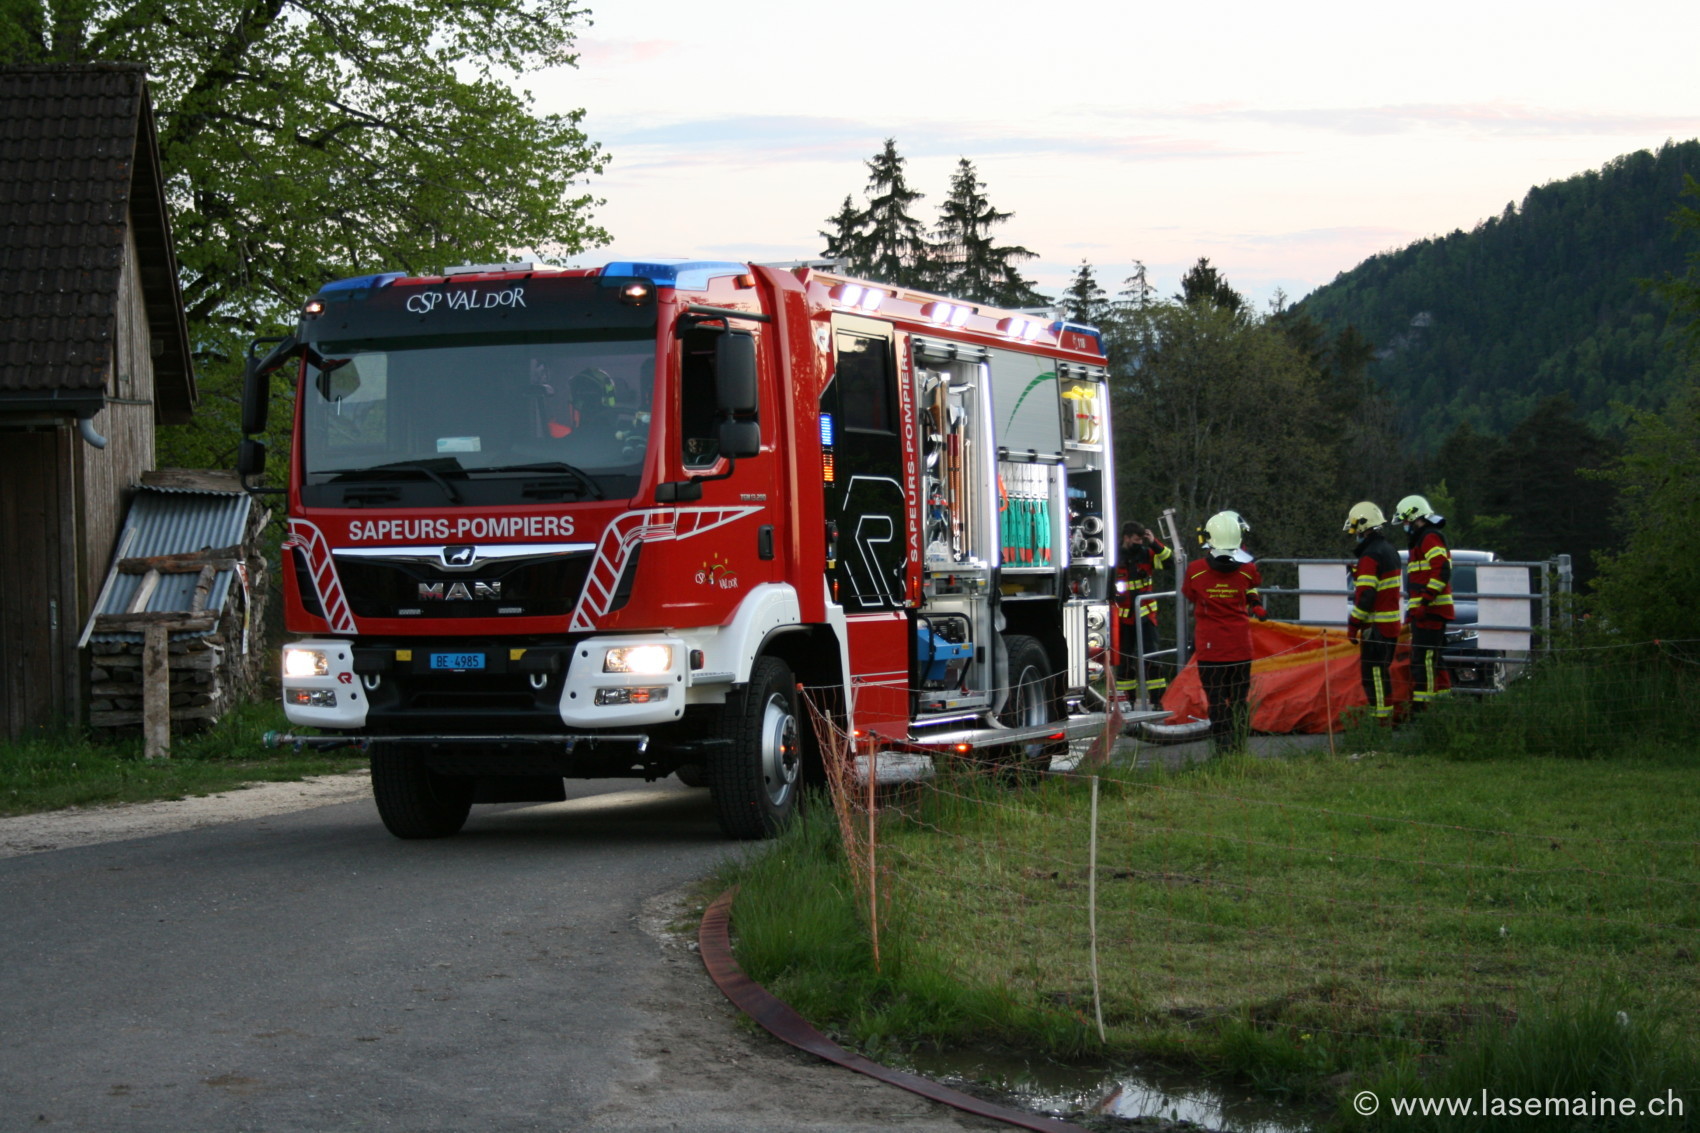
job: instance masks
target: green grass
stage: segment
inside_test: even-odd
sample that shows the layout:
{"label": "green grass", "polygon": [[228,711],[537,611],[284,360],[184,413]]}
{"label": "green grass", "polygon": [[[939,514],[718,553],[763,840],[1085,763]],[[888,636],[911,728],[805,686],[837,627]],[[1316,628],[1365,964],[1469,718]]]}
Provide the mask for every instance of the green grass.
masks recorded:
{"label": "green grass", "polygon": [[1502,696],[1456,696],[1415,719],[1398,737],[1398,749],[1476,760],[1524,756],[1616,759],[1626,755],[1688,765],[1700,730],[1700,668],[1655,643],[1635,646],[1578,648],[1565,652],[1563,660],[1536,665]]}
{"label": "green grass", "polygon": [[[1700,1065],[1672,1019],[1664,1015],[1634,1017],[1616,1006],[1626,995],[1619,989],[1590,998],[1537,1007],[1513,1026],[1489,1023],[1472,1028],[1443,1060],[1402,1059],[1353,1085],[1351,1095],[1367,1089],[1379,1100],[1378,1113],[1366,1119],[1344,1098],[1339,1108],[1340,1125],[1350,1130],[1385,1128],[1393,1120],[1399,1129],[1425,1133],[1566,1133],[1578,1129],[1673,1131],[1697,1127],[1693,1104],[1700,1096]],[[1409,1113],[1390,1119],[1394,1098],[1471,1101],[1476,1111],[1469,1115]],[[1673,1091],[1685,1102],[1682,1114],[1625,1115],[1619,1102],[1665,1101]],[[1509,1100],[1540,1099],[1541,1113],[1509,1112]],[[1547,1113],[1547,1099],[1562,1100]],[[1612,1099],[1612,1107],[1600,1107],[1599,1099]]]}
{"label": "green grass", "polygon": [[170,759],[143,760],[141,738],[95,738],[85,735],[46,736],[12,744],[0,743],[0,815],[15,815],[78,806],[151,801],[217,793],[258,781],[293,781],[308,776],[349,770],[364,765],[364,757],[265,749],[260,741],[265,732],[285,727],[281,708],[271,704],[244,705],[204,732],[173,736]]}
{"label": "green grass", "polygon": [[[1657,721],[1636,733],[1653,704],[1621,701],[1693,693],[1692,681],[1659,673],[1617,682],[1615,703],[1601,703],[1569,673],[1534,681],[1494,702],[1439,706],[1407,733],[1358,732],[1327,753],[1272,760],[1237,758],[1182,771],[1112,769],[1101,775],[1097,892],[1099,985],[1107,1039],[1100,1041],[1094,1011],[1088,912],[1089,787],[1081,779],[1018,792],[971,777],[946,775],[885,812],[880,826],[880,966],[873,965],[865,896],[853,892],[829,807],[742,869],[734,923],[745,968],[816,1021],[873,1048],[998,1043],[1056,1057],[1159,1058],[1220,1071],[1279,1095],[1338,1092],[1342,1075],[1435,1074],[1473,1065],[1484,1082],[1559,1080],[1603,1091],[1623,1086],[1621,1044],[1664,1052],[1651,1073],[1699,1105],[1700,933],[1700,754]],[[1587,720],[1568,759],[1529,741],[1564,729],[1566,718]],[[1507,1034],[1528,1045],[1513,1061],[1492,1062],[1470,1052],[1504,1047]],[[1631,1022],[1612,1031],[1575,1024],[1599,1016],[1602,1003]],[[1450,737],[1438,753],[1424,753],[1410,735]],[[1610,730],[1597,731],[1594,716],[1615,713]]]}

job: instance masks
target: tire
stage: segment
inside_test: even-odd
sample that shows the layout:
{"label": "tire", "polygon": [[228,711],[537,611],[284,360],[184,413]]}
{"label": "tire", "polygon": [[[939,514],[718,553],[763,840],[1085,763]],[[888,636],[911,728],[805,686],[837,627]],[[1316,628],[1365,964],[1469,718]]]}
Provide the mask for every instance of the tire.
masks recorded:
{"label": "tire", "polygon": [[372,748],[371,769],[374,799],[385,827],[396,837],[404,839],[425,839],[451,836],[462,828],[470,811],[476,783],[472,777],[448,776],[434,772],[427,765],[424,752],[417,747],[379,743]]}
{"label": "tire", "polygon": [[722,719],[722,738],[731,742],[717,746],[706,763],[707,782],[722,831],[730,838],[745,840],[773,837],[790,821],[799,806],[804,748],[793,677],[788,665],[775,657],[759,657],[753,665],[749,683],[741,693],[728,698]]}
{"label": "tire", "polygon": [[[1030,727],[1060,720],[1061,712],[1056,689],[1056,676],[1052,673],[1048,655],[1038,639],[1023,635],[1008,635],[1005,640],[1010,678],[1009,692],[999,716],[1000,722],[1010,727]],[[1052,758],[1067,751],[1066,741],[1042,739],[991,749],[991,761],[1015,781],[1035,781],[1048,771]]]}
{"label": "tire", "polygon": [[708,782],[702,767],[697,764],[685,764],[675,769],[674,773],[683,785],[692,788],[700,788],[708,786]]}

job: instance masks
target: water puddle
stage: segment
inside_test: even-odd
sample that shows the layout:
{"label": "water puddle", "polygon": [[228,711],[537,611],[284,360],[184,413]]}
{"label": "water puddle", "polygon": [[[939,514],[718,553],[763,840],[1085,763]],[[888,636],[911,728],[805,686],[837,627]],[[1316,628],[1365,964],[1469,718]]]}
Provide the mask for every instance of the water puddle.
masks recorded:
{"label": "water puddle", "polygon": [[1199,1076],[1148,1067],[1114,1070],[1028,1061],[1016,1056],[981,1051],[915,1053],[908,1058],[913,1071],[955,1086],[991,1086],[1011,1104],[1047,1115],[1079,1114],[1127,1118],[1160,1118],[1222,1133],[1309,1133],[1322,1125],[1322,1112],[1287,1106],[1251,1095],[1249,1091],[1208,1081]]}

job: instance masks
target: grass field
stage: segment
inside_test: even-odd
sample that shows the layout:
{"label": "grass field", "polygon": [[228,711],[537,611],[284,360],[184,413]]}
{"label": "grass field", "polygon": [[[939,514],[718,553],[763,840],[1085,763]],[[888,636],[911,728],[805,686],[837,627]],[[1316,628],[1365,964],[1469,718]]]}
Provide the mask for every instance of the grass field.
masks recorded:
{"label": "grass field", "polygon": [[[1180,772],[1107,770],[1098,777],[1097,873],[1087,869],[1093,838],[1089,781],[1054,776],[1041,787],[1016,791],[979,777],[948,775],[887,803],[877,838],[879,965],[874,964],[867,896],[855,887],[829,806],[744,870],[734,920],[746,968],[805,1013],[870,1048],[993,1043],[1060,1056],[1156,1057],[1215,1070],[1276,1093],[1330,1095],[1350,1081],[1413,1085],[1474,1067],[1477,1080],[1540,1079],[1601,1092],[1662,1083],[1695,1092],[1700,1009],[1700,754],[1651,727],[1646,745],[1618,744],[1607,759],[1527,754],[1529,734],[1554,732],[1557,711],[1585,709],[1568,679],[1553,684],[1558,703],[1459,706],[1379,751],[1375,733],[1347,737],[1338,751],[1269,761],[1240,757]],[[1444,754],[1420,753],[1423,734],[1445,736]],[[1511,1063],[1480,1052],[1521,1051]],[[1541,726],[1517,729],[1505,712]]]}
{"label": "grass field", "polygon": [[150,801],[221,792],[247,782],[296,780],[313,775],[353,769],[364,764],[364,757],[264,749],[261,740],[265,732],[284,728],[282,709],[274,704],[242,706],[206,732],[173,736],[171,759],[143,760],[141,738],[95,739],[82,735],[49,736],[12,744],[0,743],[0,815],[13,815],[77,806]]}

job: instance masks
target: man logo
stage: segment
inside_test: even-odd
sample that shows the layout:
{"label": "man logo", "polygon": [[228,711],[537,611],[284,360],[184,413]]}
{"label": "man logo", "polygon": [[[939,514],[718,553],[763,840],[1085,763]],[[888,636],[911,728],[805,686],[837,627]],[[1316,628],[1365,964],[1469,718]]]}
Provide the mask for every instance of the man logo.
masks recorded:
{"label": "man logo", "polygon": [[475,580],[470,583],[458,581],[452,583],[436,582],[418,582],[418,596],[420,600],[452,601],[457,600],[494,600],[500,598],[502,583],[498,581],[485,581]]}
{"label": "man logo", "polygon": [[476,547],[471,545],[444,546],[442,553],[442,561],[447,566],[469,566],[475,561]]}

